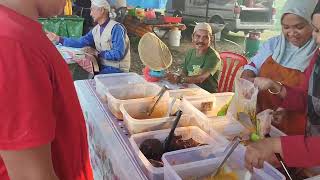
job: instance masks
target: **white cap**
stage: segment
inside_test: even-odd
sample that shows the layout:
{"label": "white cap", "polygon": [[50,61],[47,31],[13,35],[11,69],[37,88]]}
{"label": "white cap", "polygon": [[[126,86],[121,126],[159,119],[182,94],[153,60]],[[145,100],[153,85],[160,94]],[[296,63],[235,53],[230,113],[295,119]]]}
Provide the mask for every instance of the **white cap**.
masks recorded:
{"label": "white cap", "polygon": [[205,30],[209,32],[211,36],[212,34],[212,30],[211,26],[207,23],[201,22],[203,23],[197,23],[197,24],[194,29],[194,33],[195,32],[198,30]]}
{"label": "white cap", "polygon": [[110,6],[108,2],[106,1],[108,0],[91,0],[91,4],[94,6],[107,9],[109,12],[110,10]]}

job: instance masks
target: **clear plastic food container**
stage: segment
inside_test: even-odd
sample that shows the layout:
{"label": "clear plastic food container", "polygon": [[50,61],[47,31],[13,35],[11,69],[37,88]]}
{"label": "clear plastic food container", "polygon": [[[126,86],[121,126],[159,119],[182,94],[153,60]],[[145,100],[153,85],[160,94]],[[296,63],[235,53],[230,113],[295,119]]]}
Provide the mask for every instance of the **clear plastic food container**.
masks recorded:
{"label": "clear plastic food container", "polygon": [[143,77],[135,73],[113,73],[115,74],[110,74],[96,75],[94,78],[96,85],[96,90],[98,94],[102,97],[102,99],[106,100],[107,97],[106,97],[105,93],[107,89],[108,88],[109,88],[121,85],[130,84],[141,83],[146,82]]}
{"label": "clear plastic food container", "polygon": [[[239,136],[243,137],[248,138],[250,133],[242,124],[234,119],[227,119],[227,116],[217,116],[217,112],[221,110],[223,106],[224,106],[230,102],[232,98],[234,93],[215,93],[215,94],[199,96],[192,96],[184,98],[182,104],[182,110],[187,113],[195,117],[196,122],[199,127],[210,135],[211,135],[211,131],[220,133],[225,137],[230,140],[235,136]],[[272,126],[270,133],[271,137],[275,137],[284,136],[285,134],[276,128]],[[211,107],[203,110],[203,103],[211,103]]]}
{"label": "clear plastic food container", "polygon": [[[135,134],[144,132],[153,131],[172,128],[171,127],[176,117],[177,116],[168,116],[168,108],[170,103],[165,101],[161,101],[156,107],[155,114],[150,117],[146,115],[147,110],[149,109],[153,102],[152,100],[148,99],[143,100],[134,102],[128,102],[121,105],[120,109],[123,115],[124,122],[130,134]],[[193,126],[197,125],[195,121],[195,118],[187,114],[188,115],[182,115],[178,125],[178,127]],[[176,102],[176,104],[173,108],[173,112],[177,111],[179,102]]]}
{"label": "clear plastic food container", "polygon": [[[170,129],[165,129],[167,130],[161,130],[142,133],[132,135],[130,138],[130,142],[133,148],[134,152],[141,167],[142,167],[149,179],[156,180],[161,180],[164,178],[163,173],[164,168],[162,167],[154,167],[144,155],[140,150],[139,148],[142,142],[147,139],[159,139],[162,143],[168,135],[170,131]],[[217,133],[215,137],[211,137],[206,133],[199,128],[195,126],[190,126],[188,127],[180,127],[175,130],[175,135],[181,135],[183,139],[187,139],[191,138],[196,141],[202,144],[207,144],[212,145],[217,148],[223,146],[225,146],[228,142],[227,140]],[[181,151],[183,150],[179,150],[177,151],[172,151],[175,152]]]}
{"label": "clear plastic food container", "polygon": [[107,99],[108,107],[111,112],[120,120],[124,119],[120,110],[120,105],[124,103],[133,102],[140,102],[144,99],[151,99],[155,97],[161,90],[161,86],[160,88],[157,84],[151,83],[138,83],[134,84],[129,84],[121,85],[116,87],[108,88],[105,92]]}
{"label": "clear plastic food container", "polygon": [[[235,120],[230,120],[225,116],[221,116],[223,117],[209,118],[203,119],[203,121],[207,121],[208,123],[204,128],[203,130],[209,134],[210,136],[212,129],[214,133],[218,132],[219,133],[229,140],[233,139],[236,136],[244,137],[244,139],[249,138],[250,132],[250,131],[245,128],[241,123]],[[278,129],[273,126],[271,126],[270,135],[271,137],[275,137],[286,136],[286,134],[285,134]],[[198,119],[205,118],[203,117],[198,117]]]}
{"label": "clear plastic food container", "polygon": [[[165,153],[162,158],[164,165],[164,179],[167,180],[210,180],[211,175],[215,172],[225,155],[224,148],[218,148],[215,146],[203,146],[192,149],[187,149],[179,151]],[[234,179],[239,180],[285,180],[285,176],[282,175],[278,170],[274,168],[269,164],[265,162],[263,169],[254,169],[254,173],[250,173],[244,166],[244,162],[245,146],[239,145],[229,158],[226,163],[222,171],[225,173],[225,179],[232,180]]]}
{"label": "clear plastic food container", "polygon": [[179,98],[184,97],[191,96],[206,95],[210,95],[210,93],[205,90],[201,88],[185,88],[187,89],[182,89],[168,90],[170,98],[171,97]]}
{"label": "clear plastic food container", "polygon": [[223,107],[227,105],[231,100],[234,94],[235,93],[217,93],[208,95],[192,96],[183,98],[182,109],[185,112],[195,117],[197,117],[198,123],[201,128],[204,129],[208,126],[209,122],[209,118],[213,119],[217,119],[217,121],[221,121],[221,117],[217,115],[219,111],[222,111]]}

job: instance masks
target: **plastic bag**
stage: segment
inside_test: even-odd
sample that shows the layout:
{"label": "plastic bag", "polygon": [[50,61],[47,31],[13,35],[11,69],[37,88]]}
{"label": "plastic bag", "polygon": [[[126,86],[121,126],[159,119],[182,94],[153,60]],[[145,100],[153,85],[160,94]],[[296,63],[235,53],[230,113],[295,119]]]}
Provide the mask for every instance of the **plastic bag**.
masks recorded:
{"label": "plastic bag", "polygon": [[265,136],[266,135],[270,133],[271,129],[271,124],[273,116],[273,110],[269,109],[263,111],[258,114],[257,114],[256,118],[257,122],[257,134],[261,137],[259,138],[264,138]]}
{"label": "plastic bag", "polygon": [[[241,123],[247,128],[253,130],[251,131],[255,131],[256,127],[256,114],[257,96],[259,91],[257,87],[251,82],[245,79],[239,78],[235,80],[235,95],[234,95],[227,113],[227,117],[231,119],[235,119],[239,121]],[[249,120],[251,123],[249,122],[245,122]]]}
{"label": "plastic bag", "polygon": [[231,100],[226,104],[218,111],[217,116],[225,116],[227,113],[229,107],[231,103]]}

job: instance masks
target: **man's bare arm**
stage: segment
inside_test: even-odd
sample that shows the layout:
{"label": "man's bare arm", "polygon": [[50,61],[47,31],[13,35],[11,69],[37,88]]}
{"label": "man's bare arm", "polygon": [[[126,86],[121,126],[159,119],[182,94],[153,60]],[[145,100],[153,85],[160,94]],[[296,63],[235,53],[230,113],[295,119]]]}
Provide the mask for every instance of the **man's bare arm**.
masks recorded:
{"label": "man's bare arm", "polygon": [[201,74],[200,75],[192,76],[188,76],[184,77],[184,83],[197,84],[203,83],[208,77],[209,79],[209,77],[211,73],[211,71],[206,71],[208,70],[201,72]]}
{"label": "man's bare arm", "polygon": [[46,144],[48,145],[43,145],[39,147],[23,150],[19,150],[15,151],[11,150],[0,150],[0,155],[4,162],[10,178],[12,180],[59,180],[55,174],[52,163],[51,148],[51,144]]}

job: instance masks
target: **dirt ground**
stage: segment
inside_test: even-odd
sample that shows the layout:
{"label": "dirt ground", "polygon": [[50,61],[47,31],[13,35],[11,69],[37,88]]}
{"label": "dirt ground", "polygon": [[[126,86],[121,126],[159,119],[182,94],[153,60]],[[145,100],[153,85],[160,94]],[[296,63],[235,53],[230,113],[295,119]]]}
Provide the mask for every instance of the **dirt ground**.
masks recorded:
{"label": "dirt ground", "polygon": [[[170,48],[173,58],[173,62],[170,68],[168,69],[171,71],[175,71],[180,67],[183,62],[185,54],[192,46],[191,40],[188,35],[184,35],[186,36],[181,40],[180,47],[173,47],[167,46]],[[131,71],[140,74],[142,74],[142,70],[144,66],[139,58],[138,49],[139,38],[135,37],[131,37]],[[241,54],[243,51],[243,46],[240,42],[240,46],[223,40],[216,42],[216,49],[218,52],[225,51],[231,51],[236,52]],[[167,41],[165,38],[164,42],[168,45]]]}

